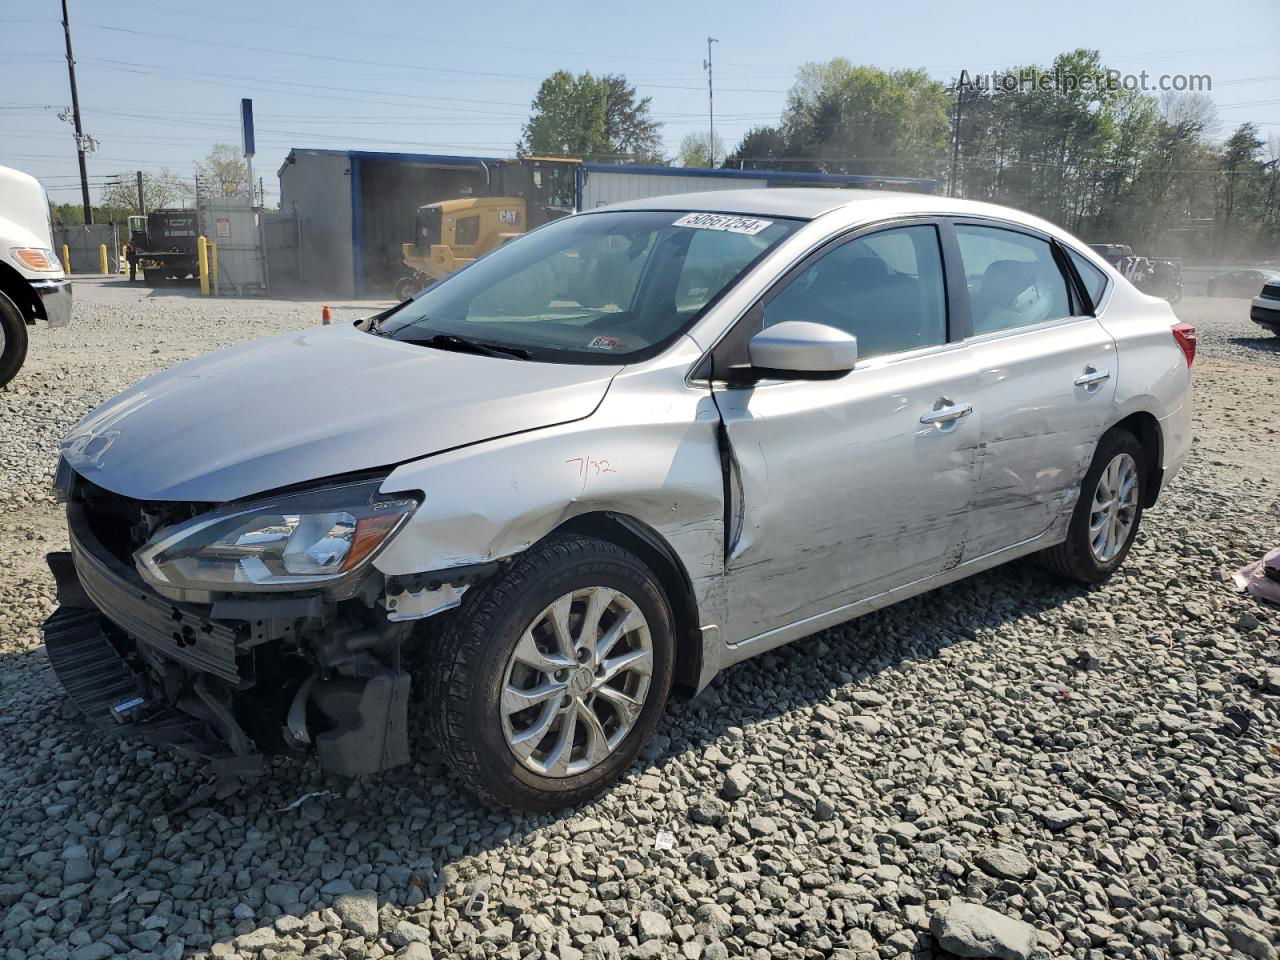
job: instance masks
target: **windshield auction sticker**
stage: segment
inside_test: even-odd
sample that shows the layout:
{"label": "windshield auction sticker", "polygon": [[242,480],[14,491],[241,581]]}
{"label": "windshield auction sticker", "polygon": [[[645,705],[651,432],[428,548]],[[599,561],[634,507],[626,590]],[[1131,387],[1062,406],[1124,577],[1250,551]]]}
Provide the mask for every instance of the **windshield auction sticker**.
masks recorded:
{"label": "windshield auction sticker", "polygon": [[773,221],[748,217],[710,213],[690,213],[674,221],[673,226],[679,226],[722,231],[750,235],[755,235],[772,225]]}

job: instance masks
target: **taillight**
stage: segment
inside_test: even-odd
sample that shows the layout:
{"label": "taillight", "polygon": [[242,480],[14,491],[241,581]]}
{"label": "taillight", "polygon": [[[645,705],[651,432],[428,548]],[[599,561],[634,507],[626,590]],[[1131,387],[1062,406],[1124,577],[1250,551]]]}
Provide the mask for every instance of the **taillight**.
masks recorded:
{"label": "taillight", "polygon": [[1192,366],[1195,358],[1197,346],[1197,335],[1195,326],[1184,323],[1178,323],[1171,328],[1174,337],[1185,356],[1188,367]]}

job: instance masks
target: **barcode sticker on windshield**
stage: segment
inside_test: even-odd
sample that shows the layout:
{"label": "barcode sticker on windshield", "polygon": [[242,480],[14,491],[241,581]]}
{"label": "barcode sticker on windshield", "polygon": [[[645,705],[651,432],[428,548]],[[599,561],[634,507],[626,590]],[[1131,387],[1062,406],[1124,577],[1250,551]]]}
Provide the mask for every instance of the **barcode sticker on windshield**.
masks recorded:
{"label": "barcode sticker on windshield", "polygon": [[772,225],[773,221],[748,217],[713,213],[690,213],[674,221],[673,226],[680,226],[731,232],[749,235],[755,235]]}

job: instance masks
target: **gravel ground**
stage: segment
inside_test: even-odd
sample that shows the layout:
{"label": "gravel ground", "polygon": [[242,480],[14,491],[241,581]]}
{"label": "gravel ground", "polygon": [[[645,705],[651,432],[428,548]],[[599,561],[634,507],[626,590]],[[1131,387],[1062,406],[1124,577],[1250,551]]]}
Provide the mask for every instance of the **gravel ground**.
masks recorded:
{"label": "gravel ground", "polygon": [[198,766],[87,731],[62,696],[39,646],[38,624],[54,605],[42,554],[64,544],[60,517],[46,490],[59,434],[93,405],[152,370],[219,345],[316,322],[319,306],[147,295],[114,282],[80,284],[74,326],[36,333],[26,371],[2,393],[0,573],[0,949],[5,960],[131,957],[470,957],[897,958],[946,956],[1045,957],[1275,957],[1280,915],[1280,614],[1231,591],[1224,575],[1280,542],[1280,352],[1247,323],[1247,301],[1186,300],[1178,312],[1202,331],[1196,393],[1198,439],[1190,463],[1150,515],[1122,574],[1095,591],[1065,586],[1023,563],[1003,568],[840,627],[728,671],[698,700],[674,705],[641,763],[609,794],[566,815],[533,817],[480,808],[432,758],[383,777],[344,782],[297,761],[278,761],[267,779],[234,795],[181,808],[204,778]]}

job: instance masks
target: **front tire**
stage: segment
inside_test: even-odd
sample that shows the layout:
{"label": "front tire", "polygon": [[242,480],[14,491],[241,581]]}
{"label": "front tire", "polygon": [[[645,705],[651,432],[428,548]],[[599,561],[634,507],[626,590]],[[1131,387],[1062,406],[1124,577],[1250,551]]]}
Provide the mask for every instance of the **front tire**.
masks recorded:
{"label": "front tire", "polygon": [[1124,561],[1138,532],[1148,483],[1146,454],[1139,441],[1127,430],[1116,428],[1104,435],[1099,442],[1091,465],[1085,476],[1064,542],[1045,551],[1041,557],[1049,569],[1065,577],[1087,584],[1099,584],[1107,580]]}
{"label": "front tire", "polygon": [[24,318],[17,307],[7,295],[0,293],[0,388],[6,386],[17,374],[25,361],[28,349],[28,335]]}
{"label": "front tire", "polygon": [[670,606],[655,576],[639,559],[612,543],[579,535],[555,536],[516,557],[506,570],[469,592],[428,665],[428,730],[454,773],[484,801],[539,813],[579,803],[617,780],[637,756],[657,724],[669,694],[674,668],[674,629]]}

